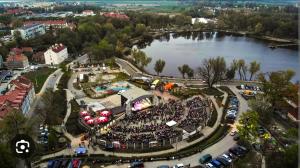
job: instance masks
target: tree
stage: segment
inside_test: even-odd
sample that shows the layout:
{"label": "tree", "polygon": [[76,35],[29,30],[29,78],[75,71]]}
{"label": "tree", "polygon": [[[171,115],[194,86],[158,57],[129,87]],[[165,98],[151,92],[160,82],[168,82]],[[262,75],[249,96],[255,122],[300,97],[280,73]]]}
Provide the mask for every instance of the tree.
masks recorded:
{"label": "tree", "polygon": [[226,70],[226,77],[229,81],[230,80],[234,79],[235,75],[235,71],[234,68],[230,67],[232,68]]}
{"label": "tree", "polygon": [[20,31],[14,31],[13,34],[14,38],[16,42],[17,47],[20,47],[22,43],[23,39],[22,39]]}
{"label": "tree", "polygon": [[156,72],[159,77],[159,73],[163,73],[162,72],[165,66],[165,61],[161,59],[160,59],[156,61],[154,69]]}
{"label": "tree", "polygon": [[190,67],[186,64],[183,65],[178,67],[178,69],[182,76],[182,78],[185,78],[185,74],[189,71]]}
{"label": "tree", "polygon": [[266,74],[262,74],[262,73],[258,75],[258,79],[262,84],[262,90],[265,94],[265,95],[269,96],[272,107],[276,108],[277,103],[279,103],[286,100],[284,100],[284,99],[289,92],[290,94],[293,84],[291,83],[291,79],[294,77],[295,73],[295,72],[291,70],[287,70],[285,71],[279,71],[273,72]]}
{"label": "tree", "polygon": [[238,132],[241,138],[252,143],[253,142],[255,142],[259,136],[258,133],[257,129],[259,124],[258,122],[259,120],[259,116],[257,112],[253,111],[248,111],[246,112],[241,114],[239,121],[239,124],[241,124],[237,126]]}
{"label": "tree", "polygon": [[190,79],[194,77],[194,70],[190,68],[187,73],[188,78],[190,78]]}
{"label": "tree", "polygon": [[270,118],[272,118],[273,111],[273,107],[271,103],[270,104],[270,100],[269,96],[258,94],[255,99],[249,101],[249,106],[252,110],[257,112],[261,121],[266,124],[269,124],[270,122]]}
{"label": "tree", "polygon": [[140,65],[141,69],[145,69],[143,68],[148,65],[152,60],[152,58],[147,56],[142,50],[141,52],[143,53],[140,61]]}
{"label": "tree", "polygon": [[143,24],[137,24],[135,28],[135,32],[136,36],[140,36],[144,34],[146,31],[146,26]]}
{"label": "tree", "polygon": [[257,73],[260,69],[260,63],[258,63],[255,61],[254,61],[250,63],[250,68],[249,69],[250,75],[250,79],[249,80],[251,81],[253,76],[253,74],[254,76],[256,72]]}
{"label": "tree", "polygon": [[245,61],[243,59],[239,59],[241,60],[238,60],[237,64],[238,68],[238,72],[239,74],[240,80],[243,80],[243,77],[242,70],[245,65]]}
{"label": "tree", "polygon": [[257,34],[261,34],[263,31],[263,25],[261,23],[257,23],[255,26],[255,33]]}
{"label": "tree", "polygon": [[198,68],[198,70],[199,74],[202,78],[207,84],[210,88],[213,87],[214,84],[222,80],[224,77],[226,70],[226,63],[224,59],[224,57],[218,57],[216,58],[204,59],[202,63],[202,66]]}

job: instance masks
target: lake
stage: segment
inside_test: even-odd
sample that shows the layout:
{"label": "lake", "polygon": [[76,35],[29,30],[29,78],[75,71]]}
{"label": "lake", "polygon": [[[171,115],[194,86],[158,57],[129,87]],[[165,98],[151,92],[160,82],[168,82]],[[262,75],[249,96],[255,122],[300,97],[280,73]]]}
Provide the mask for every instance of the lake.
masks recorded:
{"label": "lake", "polygon": [[[255,60],[261,63],[261,71],[266,72],[291,69],[297,72],[299,67],[298,51],[296,50],[280,48],[272,49],[268,47],[270,44],[264,41],[242,36],[225,35],[217,32],[193,32],[195,33],[172,34],[153,40],[153,42],[141,50],[145,52],[148,56],[152,57],[152,61],[145,69],[152,74],[156,74],[153,67],[156,61],[161,58],[166,61],[166,64],[163,73],[160,75],[177,76],[181,76],[177,68],[179,66],[186,64],[195,69],[201,65],[201,61],[206,58],[221,56],[225,58],[227,65],[231,63],[233,59],[244,59],[247,64]],[[299,80],[299,72],[294,80]]]}

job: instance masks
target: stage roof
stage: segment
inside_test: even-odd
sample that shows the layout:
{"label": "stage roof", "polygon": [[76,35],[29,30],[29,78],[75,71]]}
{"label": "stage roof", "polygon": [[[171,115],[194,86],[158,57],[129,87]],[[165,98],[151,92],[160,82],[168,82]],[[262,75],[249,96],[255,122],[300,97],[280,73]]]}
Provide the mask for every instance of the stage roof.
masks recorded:
{"label": "stage roof", "polygon": [[132,87],[128,90],[120,94],[128,100],[133,101],[141,97],[148,96],[152,96],[152,94],[151,93],[140,88],[136,87],[132,86],[134,87]]}

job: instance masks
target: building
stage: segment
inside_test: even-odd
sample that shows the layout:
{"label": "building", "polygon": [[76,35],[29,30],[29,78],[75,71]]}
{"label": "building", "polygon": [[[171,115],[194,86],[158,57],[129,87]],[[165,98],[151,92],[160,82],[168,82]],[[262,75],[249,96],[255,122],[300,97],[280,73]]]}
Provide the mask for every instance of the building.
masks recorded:
{"label": "building", "polygon": [[23,39],[28,39],[36,37],[39,35],[45,34],[45,26],[42,24],[32,24],[30,25],[24,26],[20,28],[14,29],[16,30],[11,30],[11,34],[14,35],[15,32],[18,31],[19,31],[22,38]]}
{"label": "building", "polygon": [[127,15],[118,13],[111,12],[109,13],[104,13],[103,16],[111,18],[114,18],[124,20],[129,20],[129,17]]}
{"label": "building", "polygon": [[6,64],[5,62],[7,68],[10,69],[25,69],[29,67],[29,63],[28,59],[25,55],[18,51],[14,52],[10,52],[10,53],[6,60]]}
{"label": "building", "polygon": [[82,16],[93,16],[96,14],[91,10],[86,10],[82,11]]}
{"label": "building", "polygon": [[30,109],[30,107],[35,97],[35,92],[34,87],[31,81],[23,76],[19,76],[17,79],[11,81],[9,85],[9,91],[4,94],[6,95],[1,95],[0,98],[0,118],[4,118],[8,113],[10,108],[14,108],[18,109],[25,115],[27,115]]}
{"label": "building", "polygon": [[51,27],[54,29],[68,28],[68,23],[64,20],[38,20],[34,21],[25,21],[23,25],[25,26],[29,26],[35,24],[42,24],[44,25],[46,30],[50,30],[50,26]]}
{"label": "building", "polygon": [[44,54],[45,62],[45,64],[52,65],[57,65],[59,64],[68,58],[68,54],[67,47],[66,47],[62,44],[54,44],[56,45],[52,45]]}

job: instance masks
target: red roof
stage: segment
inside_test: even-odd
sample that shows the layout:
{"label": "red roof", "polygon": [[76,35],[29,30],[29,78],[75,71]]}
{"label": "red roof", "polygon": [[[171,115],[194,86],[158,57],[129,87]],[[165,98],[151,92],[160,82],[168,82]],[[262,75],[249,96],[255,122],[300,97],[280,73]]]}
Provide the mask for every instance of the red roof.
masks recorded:
{"label": "red roof", "polygon": [[22,54],[17,54],[15,55],[9,55],[6,60],[7,62],[18,61],[25,61],[29,59],[24,55]]}
{"label": "red roof", "polygon": [[15,54],[21,54],[23,52],[22,49],[18,48],[12,48],[11,51],[12,52]]}
{"label": "red roof", "polygon": [[65,47],[63,44],[56,44],[52,46],[51,47],[52,51],[56,52],[54,53],[58,53],[66,48]]}
{"label": "red roof", "polygon": [[26,11],[20,8],[16,8],[18,9],[8,9],[7,12],[9,14],[18,14],[23,13]]}
{"label": "red roof", "polygon": [[111,12],[112,13],[106,13],[102,14],[106,17],[110,17],[112,18],[123,19],[127,20],[130,18],[128,16],[124,14],[120,14]]}
{"label": "red roof", "polygon": [[32,47],[22,47],[22,51],[25,52],[33,52],[33,51]]}
{"label": "red roof", "polygon": [[12,84],[16,87],[12,90],[8,91],[5,95],[1,95],[0,98],[0,118],[3,118],[9,112],[8,108],[11,107],[13,107],[20,108],[26,96],[32,87],[32,85],[31,81],[23,76],[21,76],[16,79],[11,81],[11,85]]}

